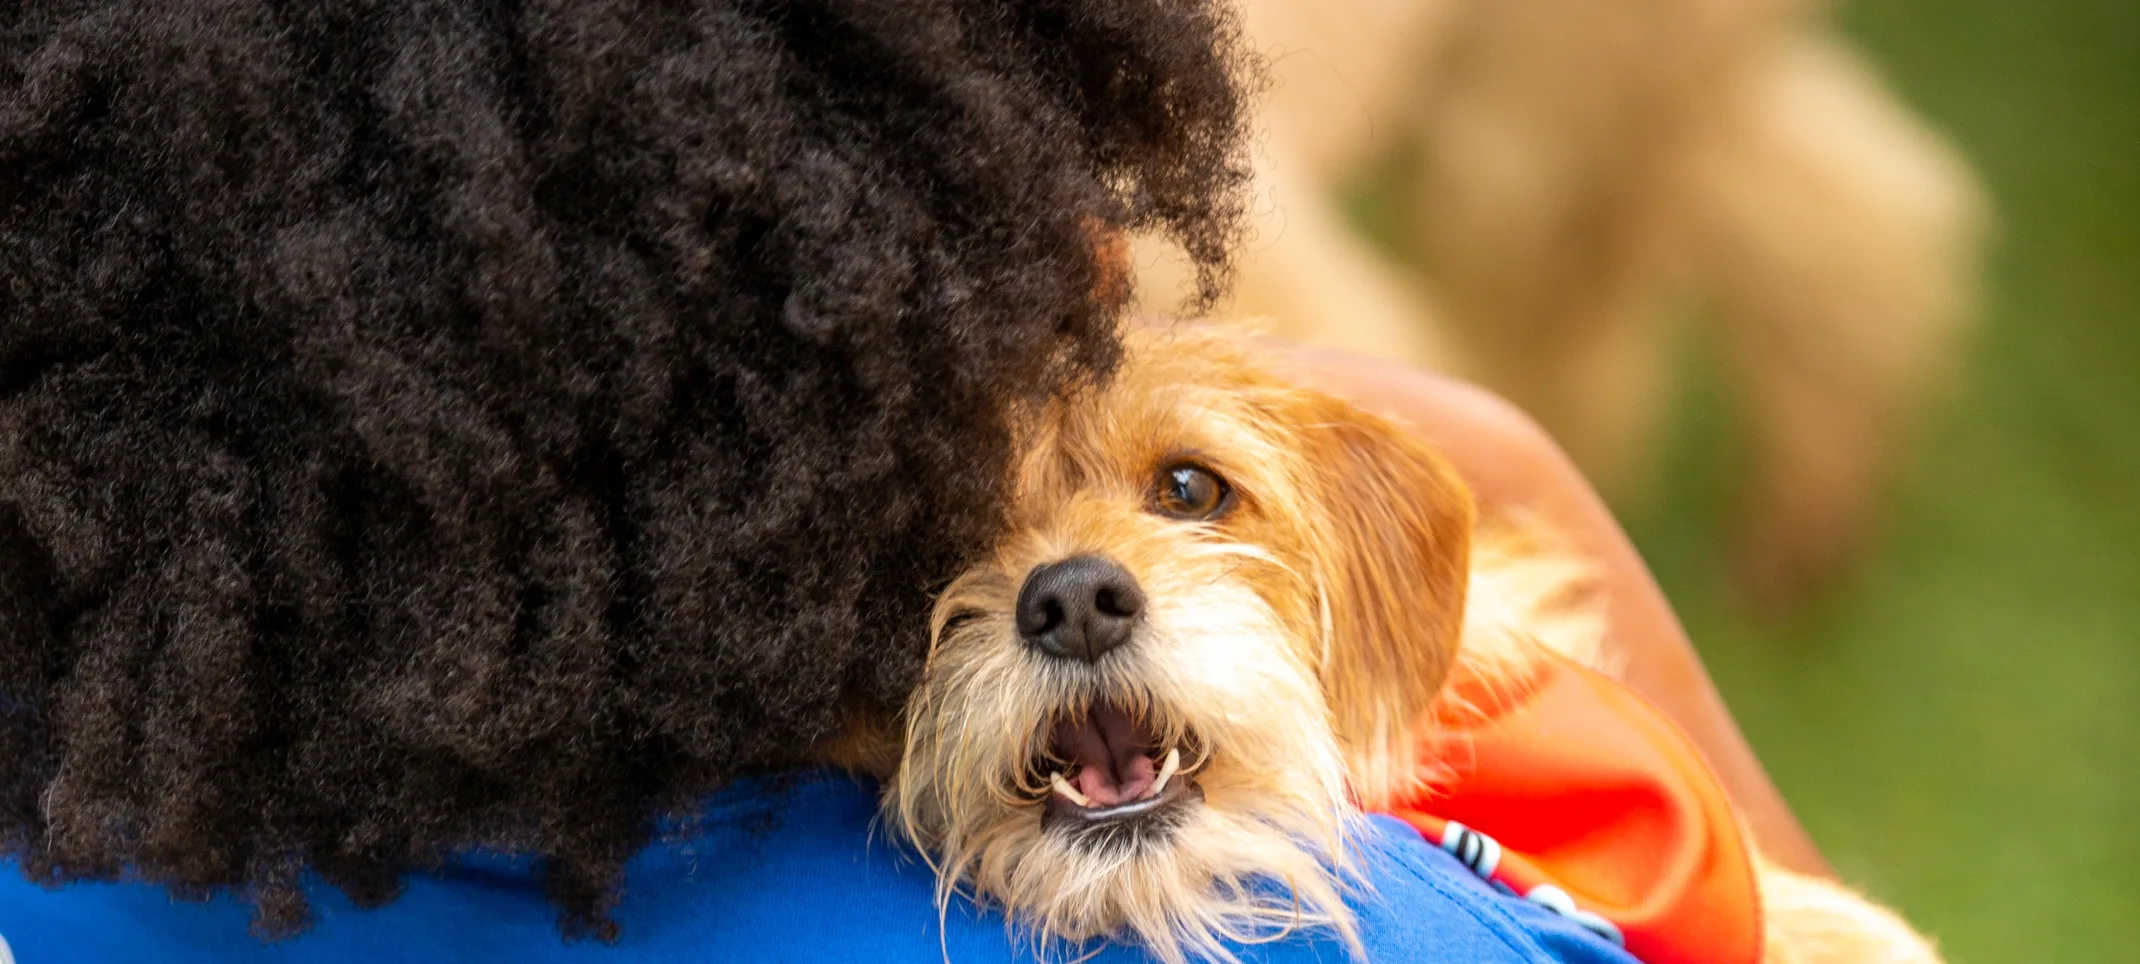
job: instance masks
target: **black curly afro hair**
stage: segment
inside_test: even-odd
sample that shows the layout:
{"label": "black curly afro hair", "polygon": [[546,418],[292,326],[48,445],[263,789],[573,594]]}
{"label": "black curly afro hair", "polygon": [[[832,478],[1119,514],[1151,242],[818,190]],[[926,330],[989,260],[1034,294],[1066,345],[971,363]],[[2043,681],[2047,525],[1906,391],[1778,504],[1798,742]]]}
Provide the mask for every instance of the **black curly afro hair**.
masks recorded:
{"label": "black curly afro hair", "polygon": [[1213,291],[1237,224],[1244,102],[1235,28],[1218,0],[225,0],[178,3],[44,0],[0,6],[0,849],[49,882],[136,874],[193,896],[228,891],[255,902],[257,930],[288,934],[309,919],[300,877],[312,872],[366,904],[392,900],[406,874],[471,845],[533,853],[567,931],[607,935],[622,865],[659,819],[740,774],[791,767],[854,711],[896,713],[924,657],[927,593],[996,527],[1016,406],[1104,375],[1115,359],[1122,295],[1094,239],[1156,229],[1188,248]]}

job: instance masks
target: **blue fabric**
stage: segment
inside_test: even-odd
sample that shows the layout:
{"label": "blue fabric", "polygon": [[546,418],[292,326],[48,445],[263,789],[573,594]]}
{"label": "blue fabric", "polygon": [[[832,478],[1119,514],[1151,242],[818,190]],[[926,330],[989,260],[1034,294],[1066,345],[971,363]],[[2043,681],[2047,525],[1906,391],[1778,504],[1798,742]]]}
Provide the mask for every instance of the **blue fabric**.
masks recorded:
{"label": "blue fabric", "polygon": [[[169,964],[436,964],[483,961],[638,964],[743,960],[770,962],[909,961],[977,964],[1034,959],[1029,943],[1007,933],[1001,915],[956,901],[940,927],[929,869],[888,843],[874,819],[874,792],[842,776],[824,775],[778,791],[761,784],[733,789],[709,806],[703,825],[650,848],[629,866],[626,893],[616,915],[625,930],[615,945],[560,941],[553,911],[531,881],[527,861],[493,856],[470,857],[439,873],[413,877],[402,899],[376,911],[358,911],[328,887],[314,893],[317,923],[304,935],[272,945],[247,936],[248,909],[233,900],[177,903],[159,888],[137,883],[75,885],[54,890],[28,883],[10,866],[0,865],[0,931],[18,964],[153,962]],[[1622,952],[1547,910],[1493,890],[1397,820],[1376,818],[1365,843],[1367,875],[1375,891],[1356,908],[1370,960],[1390,962],[1632,964]],[[1345,948],[1327,937],[1300,936],[1283,942],[1240,949],[1244,962],[1345,962]],[[1109,946],[1091,959],[1097,964],[1146,960],[1133,947]]]}

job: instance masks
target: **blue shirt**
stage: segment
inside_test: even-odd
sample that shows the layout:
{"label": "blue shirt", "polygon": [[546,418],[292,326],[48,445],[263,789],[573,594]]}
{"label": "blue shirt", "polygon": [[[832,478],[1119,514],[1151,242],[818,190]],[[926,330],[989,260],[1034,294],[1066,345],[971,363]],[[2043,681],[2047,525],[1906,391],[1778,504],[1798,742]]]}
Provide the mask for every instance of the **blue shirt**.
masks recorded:
{"label": "blue shirt", "polygon": [[[268,945],[247,935],[248,907],[227,897],[199,904],[174,901],[163,889],[142,883],[82,884],[46,890],[0,864],[0,931],[18,964],[163,963],[174,964],[442,964],[446,962],[511,961],[517,964],[634,964],[744,960],[770,962],[873,961],[973,964],[1034,960],[1029,940],[1007,932],[1001,913],[956,899],[939,925],[932,872],[893,844],[875,818],[874,792],[843,776],[825,774],[777,791],[763,784],[737,785],[712,802],[701,825],[650,847],[631,862],[617,918],[624,931],[617,943],[563,942],[525,859],[482,855],[412,878],[402,898],[378,910],[358,911],[330,887],[314,887],[315,926],[295,938]],[[1621,951],[1541,907],[1494,891],[1403,823],[1375,817],[1363,842],[1365,872],[1374,892],[1354,901],[1369,960],[1445,964],[1633,964]],[[1237,951],[1244,962],[1344,962],[1347,950],[1327,934],[1306,934]],[[1146,961],[1134,947],[1114,945],[1091,958],[1097,964]],[[1075,958],[1058,948],[1051,960]]]}

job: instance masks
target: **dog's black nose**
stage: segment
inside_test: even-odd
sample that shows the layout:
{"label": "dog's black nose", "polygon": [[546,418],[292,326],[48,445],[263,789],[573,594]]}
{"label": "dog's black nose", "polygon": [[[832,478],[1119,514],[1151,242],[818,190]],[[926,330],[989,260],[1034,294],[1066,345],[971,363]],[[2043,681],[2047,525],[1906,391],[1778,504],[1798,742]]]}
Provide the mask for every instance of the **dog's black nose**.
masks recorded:
{"label": "dog's black nose", "polygon": [[1105,556],[1079,556],[1037,568],[1027,576],[1016,603],[1016,625],[1024,641],[1053,656],[1093,662],[1107,652],[1127,642],[1144,605],[1144,597],[1133,575]]}

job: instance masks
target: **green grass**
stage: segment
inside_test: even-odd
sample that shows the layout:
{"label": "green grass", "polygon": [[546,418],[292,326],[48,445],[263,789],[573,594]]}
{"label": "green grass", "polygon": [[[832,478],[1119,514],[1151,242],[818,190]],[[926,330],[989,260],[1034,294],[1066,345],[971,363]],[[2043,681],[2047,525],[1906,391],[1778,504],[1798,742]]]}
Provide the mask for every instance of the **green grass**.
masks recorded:
{"label": "green grass", "polygon": [[1937,934],[1955,963],[2140,961],[2140,1],[1861,0],[1843,14],[1844,27],[1912,104],[1961,144],[1992,190],[1999,221],[1985,313],[1959,393],[1925,425],[1889,502],[1876,552],[1850,580],[1787,627],[1767,627],[1745,615],[1722,574],[1738,430],[1698,349],[1671,443],[1662,491],[1647,494],[1629,523],[1774,777],[1841,871]]}

